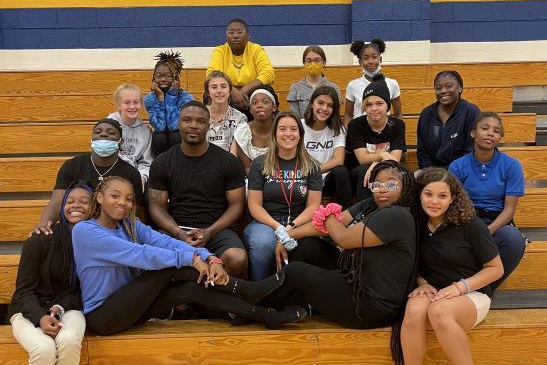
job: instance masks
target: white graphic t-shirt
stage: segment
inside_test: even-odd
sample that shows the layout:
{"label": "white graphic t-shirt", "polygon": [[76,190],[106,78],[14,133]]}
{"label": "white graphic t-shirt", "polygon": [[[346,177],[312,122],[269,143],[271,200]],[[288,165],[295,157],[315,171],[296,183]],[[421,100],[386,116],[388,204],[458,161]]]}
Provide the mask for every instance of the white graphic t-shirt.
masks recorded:
{"label": "white graphic t-shirt", "polygon": [[237,126],[242,123],[247,123],[247,117],[239,111],[229,106],[224,118],[219,121],[210,120],[210,127],[206,137],[208,141],[222,148],[227,151],[229,151]]}
{"label": "white graphic t-shirt", "polygon": [[[334,131],[328,127],[325,127],[322,131],[317,131],[309,127],[302,119],[302,123],[305,131],[304,138],[304,145],[310,155],[322,164],[331,159],[334,155],[334,150],[338,147],[345,147],[346,138],[346,134],[345,130],[336,136],[334,136]],[[328,172],[323,174],[323,180],[327,176]]]}

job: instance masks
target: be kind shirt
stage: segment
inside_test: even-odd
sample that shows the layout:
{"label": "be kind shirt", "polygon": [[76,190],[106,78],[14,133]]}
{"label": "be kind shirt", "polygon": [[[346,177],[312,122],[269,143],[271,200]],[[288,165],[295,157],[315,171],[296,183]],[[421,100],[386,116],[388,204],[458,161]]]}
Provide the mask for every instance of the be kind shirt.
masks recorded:
{"label": "be kind shirt", "polygon": [[[283,190],[287,198],[291,203],[290,215],[293,220],[305,209],[309,191],[322,191],[322,179],[320,170],[318,168],[313,171],[307,176],[303,176],[300,166],[295,170],[297,159],[285,160],[278,157],[279,171],[271,175],[264,175],[262,171],[264,163],[265,155],[262,155],[253,160],[248,177],[248,190],[258,190],[263,192],[263,207],[272,217],[277,218],[289,216],[289,208]],[[292,188],[292,200],[290,197]]]}

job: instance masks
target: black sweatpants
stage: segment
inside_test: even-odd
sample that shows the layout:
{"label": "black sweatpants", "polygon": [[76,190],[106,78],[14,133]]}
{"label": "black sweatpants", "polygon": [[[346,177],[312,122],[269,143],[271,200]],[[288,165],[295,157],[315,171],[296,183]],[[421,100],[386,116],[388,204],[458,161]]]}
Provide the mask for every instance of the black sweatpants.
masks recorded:
{"label": "black sweatpants", "polygon": [[106,299],[102,306],[94,310],[86,315],[87,327],[94,332],[101,335],[107,335],[123,331],[135,324],[142,323],[153,317],[163,317],[169,314],[172,308],[179,304],[196,303],[207,309],[224,312],[242,313],[246,314],[253,313],[255,306],[236,296],[226,292],[217,287],[204,288],[203,284],[197,284],[198,272],[194,268],[184,267],[180,269],[170,268],[161,270],[147,271],[128,284],[120,288]]}
{"label": "black sweatpants", "polygon": [[358,316],[356,312],[357,304],[353,299],[353,287],[338,271],[324,269],[302,262],[291,262],[284,268],[285,274],[285,281],[283,285],[267,297],[261,304],[265,306],[282,307],[289,299],[298,296],[303,300],[302,304],[308,303],[328,319],[344,327],[360,329],[376,328],[390,325],[394,320],[394,316],[389,316],[379,310],[363,295],[359,300]]}

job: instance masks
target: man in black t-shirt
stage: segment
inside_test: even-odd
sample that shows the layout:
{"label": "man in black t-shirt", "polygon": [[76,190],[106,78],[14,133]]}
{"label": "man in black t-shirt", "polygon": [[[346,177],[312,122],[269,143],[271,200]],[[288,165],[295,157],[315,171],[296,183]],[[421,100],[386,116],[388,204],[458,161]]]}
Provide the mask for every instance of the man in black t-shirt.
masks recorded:
{"label": "man in black t-shirt", "polygon": [[151,217],[157,226],[172,236],[196,247],[205,247],[223,260],[226,271],[232,276],[245,278],[247,274],[247,256],[243,244],[236,233],[230,228],[242,214],[245,202],[244,175],[241,165],[236,157],[219,147],[208,143],[206,136],[209,129],[209,112],[205,105],[196,101],[190,101],[184,105],[181,111],[179,125],[182,143],[173,147],[156,158],[151,165],[149,181],[149,208]]}
{"label": "man in black t-shirt", "polygon": [[52,234],[51,226],[58,220],[63,197],[67,188],[74,182],[83,182],[94,188],[98,185],[99,181],[108,176],[119,176],[128,180],[132,183],[135,194],[135,201],[137,205],[137,216],[142,216],[144,202],[142,182],[139,171],[131,165],[118,157],[118,152],[121,145],[122,131],[121,125],[115,120],[106,118],[97,122],[92,130],[91,153],[77,156],[64,162],[58,172],[56,182],[50,200],[34,230],[35,233]]}

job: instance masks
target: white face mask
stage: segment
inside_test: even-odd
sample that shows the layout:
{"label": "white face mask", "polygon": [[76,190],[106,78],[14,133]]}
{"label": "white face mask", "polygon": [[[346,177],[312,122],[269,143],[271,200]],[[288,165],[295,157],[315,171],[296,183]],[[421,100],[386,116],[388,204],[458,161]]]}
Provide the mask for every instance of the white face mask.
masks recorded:
{"label": "white face mask", "polygon": [[375,70],[371,72],[365,69],[364,70],[364,74],[369,77],[372,78],[378,74],[381,70],[381,65],[378,65],[378,66]]}

